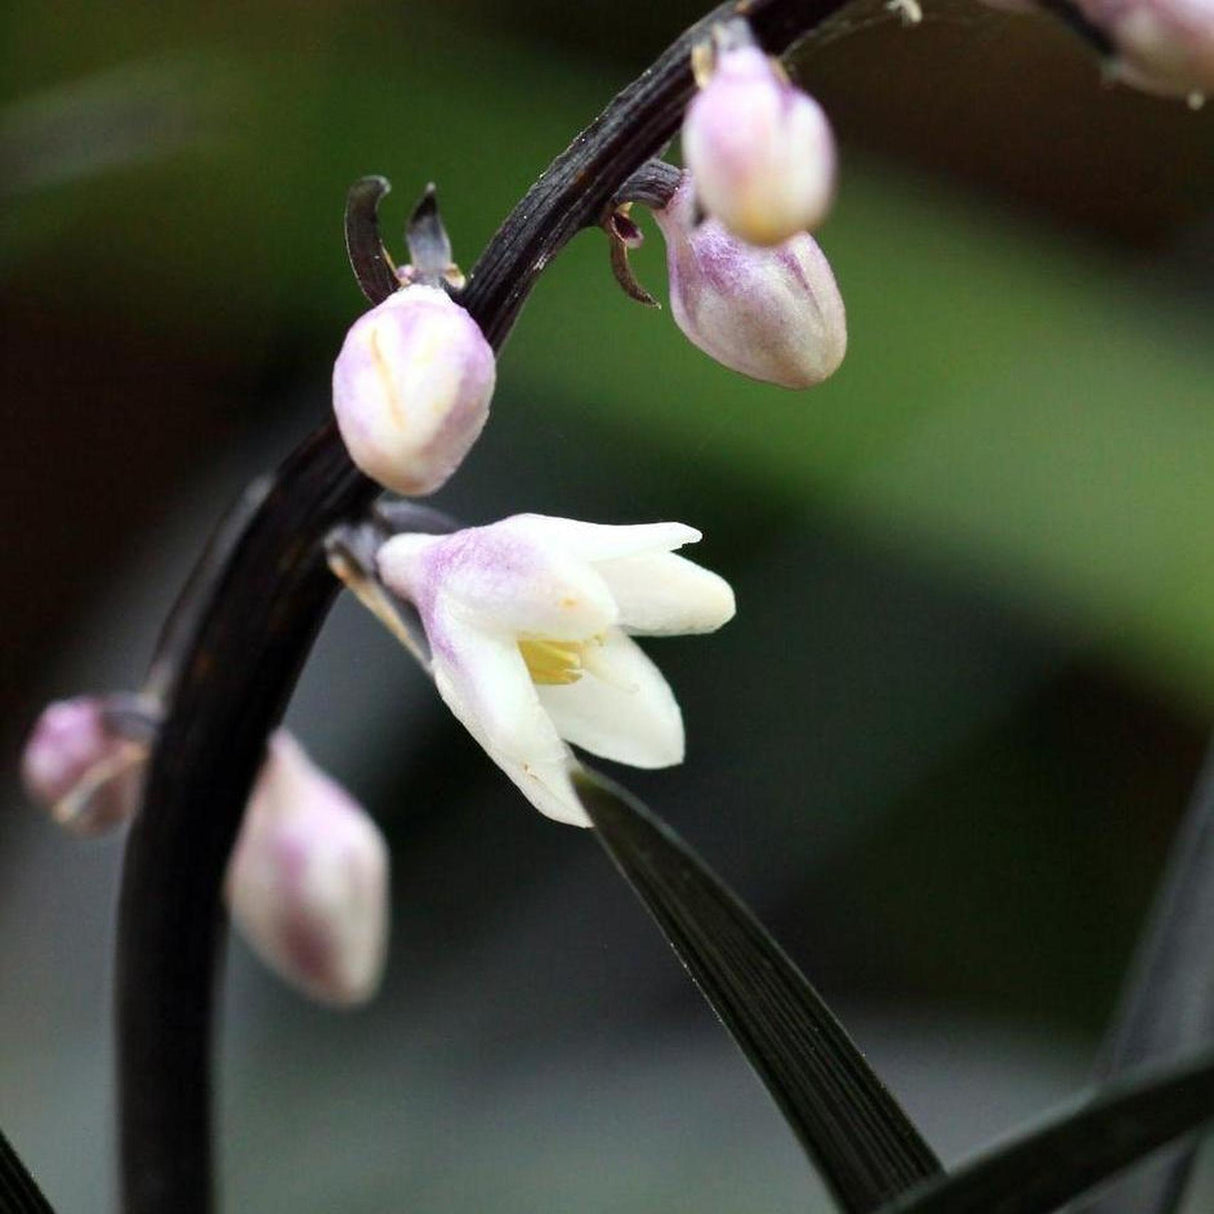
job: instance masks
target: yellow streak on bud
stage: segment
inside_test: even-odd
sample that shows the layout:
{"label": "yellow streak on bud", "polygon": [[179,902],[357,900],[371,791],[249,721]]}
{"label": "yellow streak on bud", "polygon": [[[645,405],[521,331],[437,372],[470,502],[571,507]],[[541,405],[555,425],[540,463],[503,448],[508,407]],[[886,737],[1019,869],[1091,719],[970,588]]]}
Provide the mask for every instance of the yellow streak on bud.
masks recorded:
{"label": "yellow streak on bud", "polygon": [[378,334],[373,327],[370,333],[370,345],[373,361],[385,395],[393,423],[399,430],[405,427],[405,420],[397,390],[396,381],[391,368],[380,347]]}

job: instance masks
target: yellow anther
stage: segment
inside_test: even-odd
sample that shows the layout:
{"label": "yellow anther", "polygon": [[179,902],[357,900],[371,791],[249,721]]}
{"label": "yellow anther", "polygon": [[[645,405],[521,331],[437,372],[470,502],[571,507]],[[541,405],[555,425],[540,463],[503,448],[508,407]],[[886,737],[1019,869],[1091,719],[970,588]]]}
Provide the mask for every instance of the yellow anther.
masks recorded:
{"label": "yellow anther", "polygon": [[583,654],[586,643],[578,641],[555,641],[543,639],[519,639],[518,647],[533,682],[539,685],[567,685],[578,681],[583,675]]}

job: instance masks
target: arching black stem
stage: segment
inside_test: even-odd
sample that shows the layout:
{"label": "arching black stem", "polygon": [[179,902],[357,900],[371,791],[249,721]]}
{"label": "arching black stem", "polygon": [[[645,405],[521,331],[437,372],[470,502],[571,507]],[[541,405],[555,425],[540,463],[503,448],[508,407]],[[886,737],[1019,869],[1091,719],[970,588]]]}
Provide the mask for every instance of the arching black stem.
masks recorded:
{"label": "arching black stem", "polygon": [[[150,763],[142,810],[128,838],[120,896],[116,981],[122,1200],[126,1214],[207,1214],[213,1207],[210,1074],[215,977],[223,937],[220,895],[228,857],[270,732],[276,727],[339,584],[328,569],[323,542],[336,525],[361,518],[380,491],[350,464],[332,422],[309,436],[280,466],[226,552],[222,567],[207,574],[202,601],[191,605],[188,636],[158,672],[165,689],[165,718]],[[842,6],[843,0],[751,0],[720,6],[682,36],[555,160],[508,217],[474,268],[461,300],[496,349],[501,347],[544,265],[580,230],[598,224],[620,185],[674,136],[692,88],[690,50],[718,23],[744,10],[762,46],[777,55]],[[360,286],[374,304],[396,289],[397,280],[379,237],[375,210],[388,185],[381,177],[360,181],[347,202],[346,240]]]}

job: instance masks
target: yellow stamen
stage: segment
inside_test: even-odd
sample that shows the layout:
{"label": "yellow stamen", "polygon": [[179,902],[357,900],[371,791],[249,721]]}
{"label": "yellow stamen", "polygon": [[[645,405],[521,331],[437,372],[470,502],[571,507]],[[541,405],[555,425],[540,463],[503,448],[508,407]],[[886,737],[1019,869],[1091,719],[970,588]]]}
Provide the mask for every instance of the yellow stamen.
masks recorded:
{"label": "yellow stamen", "polygon": [[578,681],[590,666],[587,660],[589,650],[602,644],[601,637],[593,637],[584,641],[559,641],[543,638],[519,639],[518,647],[533,682],[539,685],[567,685]]}

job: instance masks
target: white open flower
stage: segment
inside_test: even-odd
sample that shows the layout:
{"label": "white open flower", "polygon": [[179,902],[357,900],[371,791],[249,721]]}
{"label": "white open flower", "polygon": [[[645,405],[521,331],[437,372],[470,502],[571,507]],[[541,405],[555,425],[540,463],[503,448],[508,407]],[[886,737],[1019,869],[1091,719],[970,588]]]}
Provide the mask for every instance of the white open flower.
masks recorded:
{"label": "white open flower", "polygon": [[378,554],[379,572],[388,586],[418,607],[432,651],[433,674],[442,698],[493,759],[542,813],[562,822],[590,825],[568,778],[574,761],[566,742],[613,761],[656,769],[683,761],[684,735],[681,712],[664,677],[628,634],[669,635],[714,631],[735,614],[733,591],[722,578],[675,554],[673,550],[700,539],[700,532],[676,523],[608,527],[539,515],[517,515],[492,525],[441,536],[404,534],[387,541]]}

